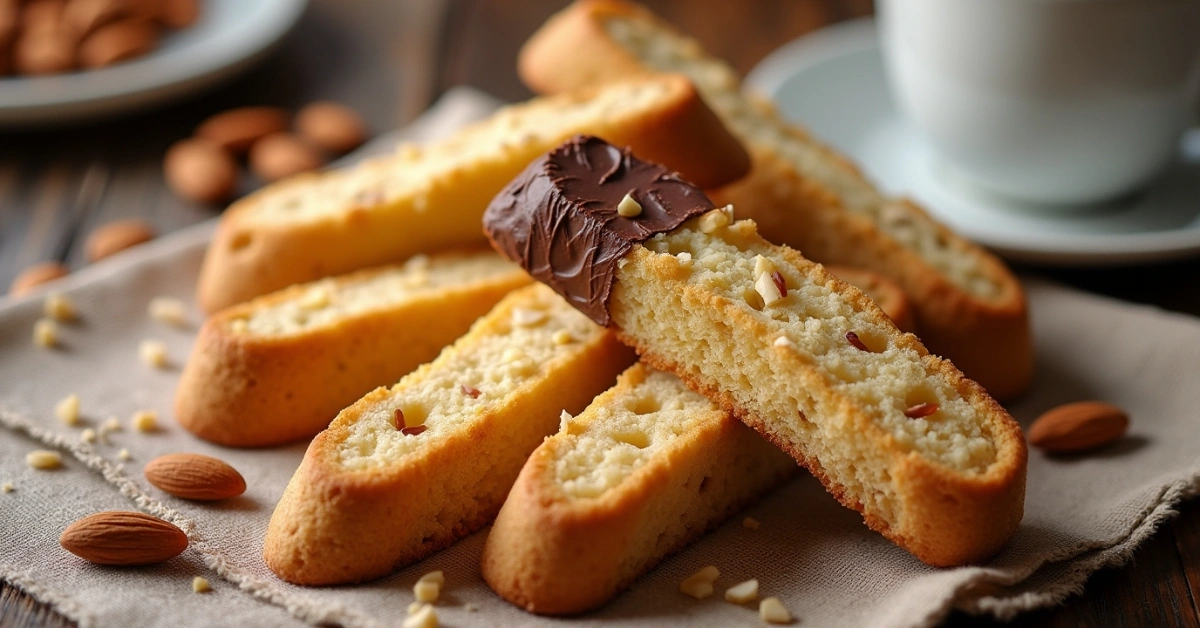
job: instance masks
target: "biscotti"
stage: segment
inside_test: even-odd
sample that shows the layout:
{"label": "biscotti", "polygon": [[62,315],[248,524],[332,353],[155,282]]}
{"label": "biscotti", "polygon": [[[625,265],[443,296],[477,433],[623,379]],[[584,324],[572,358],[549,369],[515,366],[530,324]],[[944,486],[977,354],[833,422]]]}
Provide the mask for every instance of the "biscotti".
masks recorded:
{"label": "biscotti", "polygon": [[[500,188],[534,158],[575,133],[589,132],[638,150],[712,186],[727,183],[745,174],[750,158],[698,96],[690,82],[682,76],[660,76],[577,90],[508,107],[443,141],[424,146],[403,145],[395,154],[368,160],[345,169],[297,176],[267,187],[234,204],[224,214],[206,255],[199,280],[197,302],[209,312],[294,284],[405,259],[411,255],[486,243],[478,226],[484,207]],[[701,156],[705,145],[719,147],[719,156]]]}
{"label": "biscotti", "polygon": [[883,196],[847,159],[779,116],[770,106],[742,95],[736,74],[725,63],[706,54],[698,44],[640,6],[618,0],[580,0],[549,21],[524,47],[519,60],[521,77],[533,90],[548,94],[586,84],[660,72],[681,72],[692,78],[706,100],[751,152],[754,168],[749,176],[712,194],[718,204],[734,203],[741,217],[754,219],[761,234],[770,241],[795,247],[811,260],[867,268],[892,278],[909,294],[916,311],[918,333],[931,350],[948,358],[998,398],[1009,398],[1023,392],[1033,380],[1033,351],[1024,291],[1011,272],[993,255],[949,231],[910,201]]}
{"label": "biscotti", "polygon": [[465,333],[474,321],[493,307],[505,294],[530,282],[526,272],[488,250],[413,257],[407,264],[368,270],[288,288],[218,312],[205,321],[177,388],[175,410],[179,423],[201,438],[227,446],[267,446],[310,437],[326,428],[337,413],[377,386],[391,383],[436,356],[441,349]]}
{"label": "biscotti", "polygon": [[916,326],[912,307],[908,298],[899,285],[881,274],[869,270],[837,265],[826,265],[826,269],[843,281],[859,289],[874,301],[900,331],[915,332]]}
{"label": "biscotti", "polygon": [[495,516],[529,454],[559,427],[561,411],[577,413],[614,382],[616,376],[633,362],[633,354],[608,331],[594,324],[544,286],[533,285],[511,293],[448,349],[391,388],[378,388],[339,414],[330,427],[315,438],[273,513],[266,536],[265,560],[274,573],[293,583],[315,585],[350,583],[377,577],[427,555],[484,526]]}
{"label": "biscotti", "polygon": [[[730,208],[716,208],[701,192],[665,169],[593,138],[575,138],[533,163],[496,198],[485,213],[484,224],[494,246],[599,323],[611,325],[653,367],[670,372],[750,425],[808,467],[843,504],[861,511],[867,524],[929,564],[948,567],[982,560],[997,552],[1015,531],[1022,516],[1027,451],[1019,426],[984,390],[947,361],[930,354],[914,335],[900,333],[872,300],[790,248],[773,246],[759,236],[752,221],[731,222]],[[616,207],[630,196],[642,202],[641,214],[622,216]]]}
{"label": "biscotti", "polygon": [[665,557],[676,552],[799,469],[790,457],[702,396],[686,388],[677,377],[637,364],[621,375],[616,386],[601,395],[578,417],[566,418],[560,432],[546,441],[530,456],[491,529],[483,551],[482,574],[493,590],[512,603],[533,613],[557,615],[585,612],[606,602]]}

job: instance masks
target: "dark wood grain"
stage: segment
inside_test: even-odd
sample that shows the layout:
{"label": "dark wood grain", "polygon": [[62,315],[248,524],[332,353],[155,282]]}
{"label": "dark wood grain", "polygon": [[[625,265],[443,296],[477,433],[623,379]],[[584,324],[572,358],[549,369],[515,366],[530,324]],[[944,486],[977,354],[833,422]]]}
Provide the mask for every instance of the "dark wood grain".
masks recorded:
{"label": "dark wood grain", "polygon": [[[444,90],[459,84],[473,85],[509,101],[530,96],[517,78],[513,60],[522,42],[552,13],[566,4],[564,0],[314,0],[302,23],[269,60],[240,79],[200,97],[152,112],[101,124],[0,136],[0,286],[5,286],[19,270],[41,259],[67,260],[75,268],[82,264],[81,241],[94,226],[118,217],[137,216],[149,219],[164,233],[215,215],[220,209],[182,202],[165,191],[159,168],[162,153],[171,142],[189,134],[199,120],[223,108],[248,104],[273,104],[294,108],[316,99],[336,99],[361,111],[375,131],[393,128],[411,119]],[[1018,624],[1061,628],[1079,626],[1200,626],[1200,503],[1191,502],[1124,566],[1100,571],[1088,581],[1086,594],[1072,597],[1062,606],[1020,616]],[[776,47],[823,25],[871,13],[871,0],[730,1],[726,0],[651,0],[646,3],[744,73]],[[1200,260],[1177,263],[1117,269],[1061,270],[1031,267],[1023,268],[1090,291],[1200,316]],[[0,581],[0,626],[40,627],[72,625],[16,589]],[[957,613],[947,619],[946,626],[999,626],[1001,622]],[[246,176],[243,191],[259,184]]]}

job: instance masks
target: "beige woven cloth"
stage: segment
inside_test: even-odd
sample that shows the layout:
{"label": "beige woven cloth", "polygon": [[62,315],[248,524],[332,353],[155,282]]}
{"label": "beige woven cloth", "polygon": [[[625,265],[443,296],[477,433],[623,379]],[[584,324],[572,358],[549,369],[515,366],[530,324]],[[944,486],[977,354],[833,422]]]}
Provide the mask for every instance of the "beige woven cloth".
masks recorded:
{"label": "beige woven cloth", "polygon": [[[148,300],[161,294],[189,300],[211,223],[180,232],[75,274],[62,285],[81,311],[80,322],[62,326],[63,347],[52,352],[32,345],[31,330],[41,311],[40,299],[0,302],[0,482],[14,483],[14,492],[0,494],[0,575],[84,626],[302,625],[306,622],[395,627],[404,620],[415,580],[427,570],[444,569],[447,587],[436,609],[444,625],[511,627],[567,625],[565,621],[534,617],[506,604],[490,591],[479,577],[478,558],[486,530],[388,578],[358,586],[308,589],[287,584],[271,575],[260,555],[271,510],[303,454],[304,445],[251,451],[222,449],[191,437],[171,420],[173,388],[196,331],[153,322],[146,314]],[[1129,438],[1095,455],[1057,460],[1031,452],[1025,518],[1014,540],[986,566],[939,570],[926,567],[864,526],[857,514],[841,507],[809,476],[795,480],[661,565],[603,609],[571,624],[618,623],[631,626],[757,625],[755,610],[726,604],[719,595],[698,602],[676,592],[679,581],[703,565],[714,564],[722,570],[717,590],[748,578],[759,578],[762,594],[780,597],[805,626],[921,626],[934,624],[953,608],[1009,616],[1078,593],[1092,570],[1125,560],[1200,484],[1200,385],[1200,320],[1117,302],[1033,280],[1027,282],[1038,349],[1039,376],[1032,394],[1010,410],[1024,423],[1054,404],[1083,399],[1105,399],[1128,409],[1134,420]],[[191,535],[191,549],[169,562],[150,568],[105,568],[86,563],[60,549],[57,536],[70,522],[99,510],[137,508],[175,522]],[[244,496],[213,506],[173,499],[145,483],[140,468],[154,456],[182,450],[221,456],[243,472],[250,487]],[[418,137],[441,133],[489,110],[491,101],[460,90],[448,96],[414,127]],[[80,441],[81,427],[65,427],[52,416],[55,403],[69,393],[79,394],[87,426],[96,427],[108,416],[118,416],[126,428],[91,446]],[[148,368],[138,357],[138,342],[149,337],[166,342],[174,368],[161,371]],[[23,464],[27,451],[50,447],[64,451],[64,469],[37,472]],[[158,410],[163,429],[147,435],[129,429],[129,417],[138,409]],[[195,575],[207,576],[215,590],[204,595],[191,592]],[[759,530],[748,530],[739,523],[746,514],[763,522]],[[117,453],[127,448],[133,459],[122,464]]]}

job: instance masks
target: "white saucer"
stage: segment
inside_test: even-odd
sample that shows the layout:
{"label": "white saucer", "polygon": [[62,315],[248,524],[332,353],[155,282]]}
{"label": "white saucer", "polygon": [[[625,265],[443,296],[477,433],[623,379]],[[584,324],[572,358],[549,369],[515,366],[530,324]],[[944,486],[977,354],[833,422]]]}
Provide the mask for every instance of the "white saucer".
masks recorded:
{"label": "white saucer", "polygon": [[0,126],[12,128],[97,118],[121,111],[145,107],[201,89],[237,72],[256,60],[293,27],[303,12],[308,0],[208,0],[202,4],[202,15],[191,27],[167,34],[158,48],[144,57],[98,70],[40,77],[0,77]]}
{"label": "white saucer", "polygon": [[853,157],[873,180],[889,193],[913,197],[953,229],[1015,261],[1068,266],[1125,264],[1173,259],[1200,254],[1200,129],[1192,129],[1181,143],[1180,158],[1172,169],[1142,192],[1103,207],[1046,211],[969,189],[939,162],[928,145],[894,108],[886,84],[874,21],[868,18],[839,24],[795,40],[772,53],[749,74],[747,86],[772,97],[786,116],[807,126],[813,133]]}

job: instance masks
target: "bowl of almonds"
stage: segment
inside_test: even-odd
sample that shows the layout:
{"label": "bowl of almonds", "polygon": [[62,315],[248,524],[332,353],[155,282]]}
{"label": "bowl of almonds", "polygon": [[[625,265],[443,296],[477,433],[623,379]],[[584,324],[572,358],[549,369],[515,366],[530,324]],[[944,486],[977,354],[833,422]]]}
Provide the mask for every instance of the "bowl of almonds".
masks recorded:
{"label": "bowl of almonds", "polygon": [[305,8],[306,0],[0,0],[0,127],[18,128],[90,119],[157,104],[204,88],[245,68],[264,54],[293,27]]}

